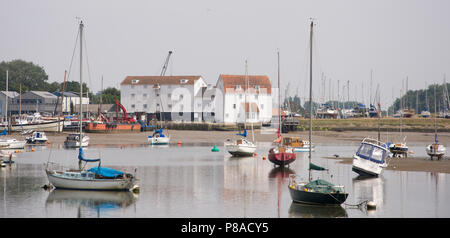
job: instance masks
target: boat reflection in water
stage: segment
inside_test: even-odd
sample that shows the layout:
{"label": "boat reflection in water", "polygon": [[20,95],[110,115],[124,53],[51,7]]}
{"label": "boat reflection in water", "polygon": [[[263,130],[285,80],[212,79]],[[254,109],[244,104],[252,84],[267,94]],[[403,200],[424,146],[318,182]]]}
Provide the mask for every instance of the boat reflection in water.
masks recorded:
{"label": "boat reflection in water", "polygon": [[[65,190],[55,189],[50,192],[45,204],[46,208],[50,208],[54,207],[58,209],[62,207],[72,207],[77,209],[77,218],[93,216],[91,212],[95,212],[97,217],[108,217],[107,213],[126,208],[135,203],[137,199],[137,195],[129,191],[93,191],[71,190]],[[86,211],[87,207],[87,211],[85,214],[81,211]],[[117,214],[114,214],[113,217],[117,217]]]}
{"label": "boat reflection in water", "polygon": [[294,172],[292,169],[284,167],[276,167],[272,169],[269,174],[269,178],[289,178],[290,173],[291,174],[295,174],[295,170]]}
{"label": "boat reflection in water", "polygon": [[348,215],[345,209],[341,206],[324,206],[310,205],[292,202],[288,212],[289,212],[289,217],[294,218],[344,218],[348,217]]}
{"label": "boat reflection in water", "polygon": [[354,189],[353,193],[357,201],[373,201],[376,205],[376,210],[368,210],[365,212],[369,215],[375,214],[377,210],[381,210],[383,206],[384,189],[383,184],[384,186],[384,180],[383,176],[377,177],[356,176],[358,177],[353,178],[353,189]]}

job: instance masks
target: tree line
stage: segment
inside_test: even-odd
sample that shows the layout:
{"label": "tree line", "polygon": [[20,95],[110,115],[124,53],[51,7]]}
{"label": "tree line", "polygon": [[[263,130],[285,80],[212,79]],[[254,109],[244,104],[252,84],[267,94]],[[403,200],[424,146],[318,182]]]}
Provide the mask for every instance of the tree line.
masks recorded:
{"label": "tree line", "polygon": [[[23,60],[18,59],[7,62],[3,61],[0,64],[0,89],[6,91],[6,71],[8,71],[8,90],[19,92],[21,86],[22,92],[31,91],[31,90],[36,91],[61,92],[63,87],[64,82],[56,82],[48,83],[48,76],[43,67],[35,64],[31,62],[27,62]],[[100,102],[100,97],[102,97],[102,104],[114,104],[117,98],[120,102],[120,90],[110,87],[99,93],[93,93],[85,83],[83,83],[83,93],[88,92],[90,103],[96,104]],[[80,83],[76,81],[67,81],[64,90],[66,92],[73,92],[78,93],[80,90]]]}

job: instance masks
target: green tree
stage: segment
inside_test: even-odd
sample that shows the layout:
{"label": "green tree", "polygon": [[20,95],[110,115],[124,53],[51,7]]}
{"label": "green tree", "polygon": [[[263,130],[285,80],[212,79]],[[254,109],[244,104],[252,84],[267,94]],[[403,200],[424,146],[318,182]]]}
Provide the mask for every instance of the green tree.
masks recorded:
{"label": "green tree", "polygon": [[23,92],[31,90],[42,91],[48,91],[51,87],[47,82],[48,76],[43,67],[42,67],[31,62],[27,62],[23,60],[18,59],[8,62],[2,61],[0,64],[0,86],[2,90],[6,90],[6,72],[8,69],[8,91],[15,91],[19,92],[20,83],[22,86],[22,90]]}

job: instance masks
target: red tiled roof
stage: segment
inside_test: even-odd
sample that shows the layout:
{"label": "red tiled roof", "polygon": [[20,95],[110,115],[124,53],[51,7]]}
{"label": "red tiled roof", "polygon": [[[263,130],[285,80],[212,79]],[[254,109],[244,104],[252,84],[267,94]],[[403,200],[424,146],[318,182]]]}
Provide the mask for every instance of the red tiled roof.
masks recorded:
{"label": "red tiled roof", "polygon": [[[269,78],[265,75],[248,75],[248,83],[250,88],[249,92],[254,92],[257,90],[254,88],[257,84],[260,88],[260,92],[264,93],[271,94],[271,83]],[[243,90],[247,90],[247,86],[246,77],[245,75],[226,75],[222,74],[219,76],[219,80],[223,80],[222,81],[226,94],[227,90],[227,89],[231,89],[235,90],[236,89],[236,85],[240,85],[240,86]]]}
{"label": "red tiled roof", "polygon": [[[190,85],[194,84],[194,81],[202,77],[200,76],[127,76],[121,83],[121,85],[145,85],[143,84],[152,85],[158,84],[163,85],[174,85],[179,84],[177,85],[185,84]],[[186,83],[182,83],[181,80],[184,80],[182,79],[187,80]],[[138,80],[134,82],[133,84],[133,80]]]}

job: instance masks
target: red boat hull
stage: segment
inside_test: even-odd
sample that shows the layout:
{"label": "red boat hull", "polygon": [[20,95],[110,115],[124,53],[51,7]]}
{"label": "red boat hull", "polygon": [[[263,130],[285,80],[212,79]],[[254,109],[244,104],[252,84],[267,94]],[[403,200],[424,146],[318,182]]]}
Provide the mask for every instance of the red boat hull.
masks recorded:
{"label": "red boat hull", "polygon": [[270,161],[275,164],[281,166],[289,165],[290,163],[294,162],[296,158],[296,154],[295,153],[291,153],[283,152],[274,153],[272,149],[269,151],[269,155],[268,157],[269,161]]}

